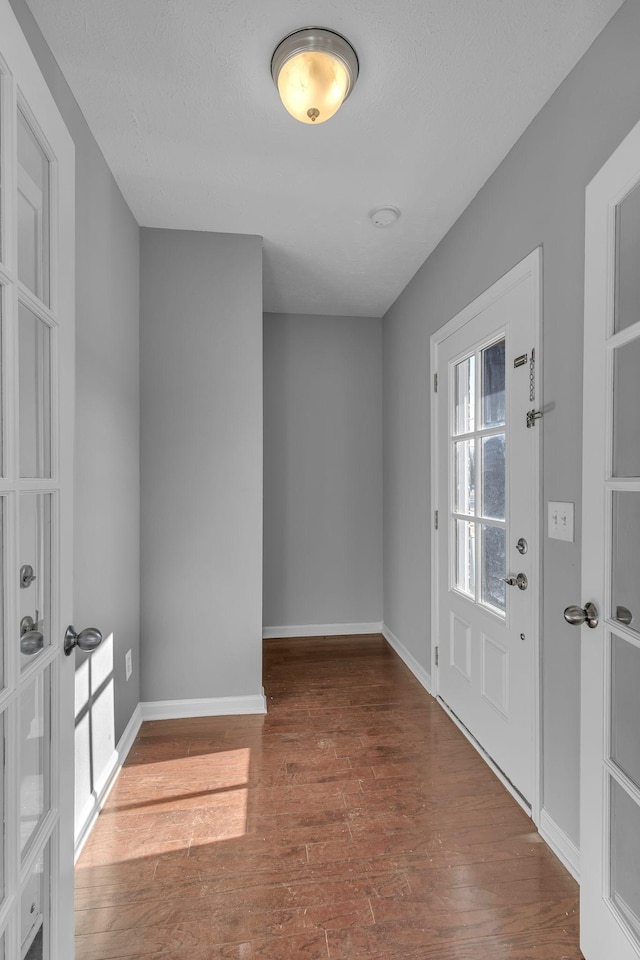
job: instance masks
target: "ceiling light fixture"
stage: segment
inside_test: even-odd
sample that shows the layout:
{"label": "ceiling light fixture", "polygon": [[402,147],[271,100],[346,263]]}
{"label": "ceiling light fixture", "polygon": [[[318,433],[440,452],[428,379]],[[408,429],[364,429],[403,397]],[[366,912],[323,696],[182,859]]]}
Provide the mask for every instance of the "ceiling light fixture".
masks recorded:
{"label": "ceiling light fixture", "polygon": [[295,119],[308,124],[317,124],[326,121],[336,113],[355,85],[359,70],[358,59],[354,49],[345,38],[330,30],[313,27],[297,31],[283,39],[274,52],[271,63],[271,73],[285,108]]}

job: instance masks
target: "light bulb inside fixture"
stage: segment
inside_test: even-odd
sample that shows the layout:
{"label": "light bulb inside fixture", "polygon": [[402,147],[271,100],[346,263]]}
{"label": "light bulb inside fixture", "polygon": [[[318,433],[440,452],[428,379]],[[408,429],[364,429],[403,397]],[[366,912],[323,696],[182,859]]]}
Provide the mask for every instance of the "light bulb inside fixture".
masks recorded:
{"label": "light bulb inside fixture", "polygon": [[271,71],[285,109],[296,119],[307,124],[319,124],[333,117],[353,88],[358,75],[358,61],[355,52],[349,43],[339,35],[322,28],[306,28],[288,36],[277,47],[272,57]]}
{"label": "light bulb inside fixture", "polygon": [[283,103],[288,112],[296,119],[305,123],[321,123],[332,117],[340,107],[345,98],[349,85],[347,72],[343,64],[326,53],[314,51],[299,54],[285,63],[280,72],[278,79],[278,90]]}

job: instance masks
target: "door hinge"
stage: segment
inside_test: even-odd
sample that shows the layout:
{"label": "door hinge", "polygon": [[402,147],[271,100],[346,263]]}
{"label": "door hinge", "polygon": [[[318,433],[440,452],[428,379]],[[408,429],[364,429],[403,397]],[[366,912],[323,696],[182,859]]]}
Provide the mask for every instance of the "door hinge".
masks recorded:
{"label": "door hinge", "polygon": [[437,509],[434,513],[434,528],[437,532],[439,525],[439,512]]}
{"label": "door hinge", "polygon": [[435,666],[437,667],[439,664],[439,648],[437,645],[435,648]]}
{"label": "door hinge", "polygon": [[438,391],[438,375],[436,372],[434,375],[434,386],[433,388],[435,393],[439,392]]}

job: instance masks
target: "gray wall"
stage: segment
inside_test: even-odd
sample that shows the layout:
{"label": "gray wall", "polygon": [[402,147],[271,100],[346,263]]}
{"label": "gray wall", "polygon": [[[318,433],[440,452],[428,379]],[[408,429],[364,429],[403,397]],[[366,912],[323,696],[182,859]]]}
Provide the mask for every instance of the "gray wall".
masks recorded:
{"label": "gray wall", "polygon": [[[99,736],[118,740],[140,699],[139,627],[140,623],[139,576],[139,230],[71,93],[24,0],[11,0],[12,6],[76,145],[76,405],[74,615],[77,628],[96,624],[106,637],[113,633],[113,669],[115,712]],[[125,683],[124,662],[127,649],[132,650],[134,672],[130,681]]]}
{"label": "gray wall", "polygon": [[[534,121],[386,315],[383,330],[384,370],[384,610],[386,623],[426,669],[429,665],[429,519],[430,501],[429,454],[429,336],[539,244],[544,247],[544,399],[555,408],[544,420],[544,499],[575,501],[579,519],[581,504],[581,418],[584,251],[584,206],[586,185],[640,117],[640,4],[630,1],[623,6]],[[544,807],[576,843],[579,835],[579,745],[580,671],[579,636],[562,619],[564,605],[580,601],[580,522],[575,545],[544,539],[543,709],[544,731]]]}
{"label": "gray wall", "polygon": [[142,648],[143,666],[142,697],[145,701],[255,695],[261,692],[262,503],[262,249],[259,237],[148,229],[141,230],[141,548]]}
{"label": "gray wall", "polygon": [[264,314],[264,431],[265,453],[264,484],[264,587],[263,620],[265,626],[319,625],[337,623],[368,623],[382,620],[382,351],[380,319]]}

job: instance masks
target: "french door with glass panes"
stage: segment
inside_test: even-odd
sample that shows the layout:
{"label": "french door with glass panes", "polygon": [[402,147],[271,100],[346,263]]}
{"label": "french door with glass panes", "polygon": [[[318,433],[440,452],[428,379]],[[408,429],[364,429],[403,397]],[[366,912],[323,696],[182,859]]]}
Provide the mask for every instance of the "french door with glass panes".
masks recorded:
{"label": "french door with glass panes", "polygon": [[582,598],[572,598],[564,616],[581,629],[581,949],[587,960],[637,960],[640,956],[640,123],[629,135],[588,187],[586,198]]}
{"label": "french door with glass panes", "polygon": [[540,371],[538,362],[540,251],[535,251],[432,337],[432,367],[437,376],[437,391],[434,395],[432,448],[435,524],[433,556],[434,638],[437,656],[434,660],[437,695],[478,743],[517,792],[525,806],[536,814],[538,799],[537,751],[538,697],[538,650],[537,635],[539,576],[538,560],[540,409]]}
{"label": "french door with glass panes", "polygon": [[73,955],[73,658],[65,658],[62,647],[65,627],[71,622],[74,339],[74,146],[7,0],[0,0],[0,384],[0,599],[0,752],[2,779],[0,793],[0,960],[69,960]]}

